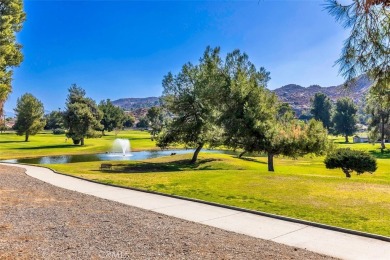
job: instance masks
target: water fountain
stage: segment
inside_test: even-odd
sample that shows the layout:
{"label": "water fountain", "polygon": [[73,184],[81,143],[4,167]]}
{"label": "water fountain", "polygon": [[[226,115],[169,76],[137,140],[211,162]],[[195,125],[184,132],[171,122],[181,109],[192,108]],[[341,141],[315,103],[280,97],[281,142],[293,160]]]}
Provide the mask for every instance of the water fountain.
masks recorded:
{"label": "water fountain", "polygon": [[128,154],[130,157],[130,151],[131,153],[130,146],[130,141],[127,139],[122,139],[118,138],[117,140],[116,138],[113,144],[113,152],[116,153],[122,153],[123,156],[127,156]]}

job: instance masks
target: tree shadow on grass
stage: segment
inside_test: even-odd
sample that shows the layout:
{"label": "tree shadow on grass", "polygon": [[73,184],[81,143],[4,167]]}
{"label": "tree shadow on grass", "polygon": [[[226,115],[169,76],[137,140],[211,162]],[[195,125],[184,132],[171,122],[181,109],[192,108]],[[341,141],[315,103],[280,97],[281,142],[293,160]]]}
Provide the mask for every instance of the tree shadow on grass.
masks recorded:
{"label": "tree shadow on grass", "polygon": [[82,147],[80,146],[79,146],[71,144],[59,144],[57,145],[53,145],[41,146],[25,147],[21,147],[15,148],[13,149],[22,150],[26,150],[43,149],[47,149],[64,148],[73,148]]}
{"label": "tree shadow on grass", "polygon": [[380,149],[376,150],[372,150],[368,152],[373,156],[378,159],[390,159],[390,149],[386,149],[382,154],[380,151]]}
{"label": "tree shadow on grass", "polygon": [[260,161],[256,159],[252,158],[244,157],[238,158],[240,157],[236,157],[237,159],[245,161],[253,162],[261,164],[267,164],[267,162]]}
{"label": "tree shadow on grass", "polygon": [[[156,163],[150,162],[138,162],[134,164],[113,164],[112,169],[108,170],[103,170],[104,172],[109,173],[131,173],[154,172],[172,172],[194,170],[205,170],[201,166],[208,162],[218,161],[218,159],[199,159],[195,164],[191,164],[189,160],[183,160],[167,162],[160,162]],[[96,171],[102,171],[100,170],[93,170]]]}
{"label": "tree shadow on grass", "polygon": [[13,143],[22,143],[26,141],[20,141],[22,140],[18,141],[0,141],[0,144]]}

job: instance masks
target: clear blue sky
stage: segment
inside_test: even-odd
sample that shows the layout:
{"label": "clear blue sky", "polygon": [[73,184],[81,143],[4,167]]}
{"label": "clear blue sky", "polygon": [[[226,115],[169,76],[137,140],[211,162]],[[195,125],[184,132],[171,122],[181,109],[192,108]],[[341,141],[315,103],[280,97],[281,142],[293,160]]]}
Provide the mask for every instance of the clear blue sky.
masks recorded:
{"label": "clear blue sky", "polygon": [[221,47],[224,54],[238,48],[248,54],[251,60],[258,67],[262,66],[271,72],[271,81],[268,88],[273,89],[291,83],[307,86],[314,84],[325,86],[342,84],[343,80],[334,64],[340,53],[342,45],[347,33],[324,9],[324,1],[274,1],[268,0],[250,1],[78,1],[47,1],[25,0],[25,9],[28,18],[17,38],[23,45],[24,61],[20,67],[15,69],[13,91],[5,107],[7,112],[12,112],[16,104],[16,99],[26,92],[30,92],[43,102],[47,111],[64,107],[68,87],[74,82],[86,90],[88,95],[97,101],[107,98],[113,100],[126,97],[137,97],[158,96],[162,94],[161,80],[168,71],[178,72],[183,64],[189,61],[196,63],[207,45]]}

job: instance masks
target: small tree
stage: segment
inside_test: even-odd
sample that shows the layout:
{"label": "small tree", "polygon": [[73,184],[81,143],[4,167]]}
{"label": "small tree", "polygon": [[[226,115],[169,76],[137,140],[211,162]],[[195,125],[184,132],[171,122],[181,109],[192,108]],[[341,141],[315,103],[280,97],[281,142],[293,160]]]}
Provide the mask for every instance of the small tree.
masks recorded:
{"label": "small tree", "polygon": [[125,119],[125,115],[123,109],[112,104],[112,103],[109,98],[106,100],[102,100],[99,104],[99,108],[102,112],[103,113],[103,117],[101,121],[101,123],[103,126],[102,131],[102,135],[105,135],[105,131],[106,131],[110,132],[119,127],[122,126]]}
{"label": "small tree", "polygon": [[281,121],[274,121],[270,129],[266,132],[264,142],[265,144],[262,150],[268,154],[268,171],[274,171],[273,157],[278,155],[282,155],[293,158],[297,158],[309,154],[321,155],[325,154],[328,149],[329,143],[326,130],[320,122],[313,119],[306,123],[302,123],[297,120]]}
{"label": "small tree", "polygon": [[390,122],[390,86],[384,82],[379,82],[378,84],[370,89],[369,94],[367,100],[366,111],[370,116],[369,124],[370,136],[371,142],[376,142],[379,138],[381,141],[381,153],[383,153],[385,148],[385,139],[386,135],[389,135],[390,129],[388,125]]}
{"label": "small tree", "polygon": [[353,135],[357,130],[357,119],[356,117],[357,109],[353,102],[350,98],[342,98],[337,101],[336,106],[335,113],[333,117],[333,121],[334,129],[336,134],[341,134],[345,136],[345,143],[349,143],[348,136]]}
{"label": "small tree", "polygon": [[14,128],[18,135],[25,135],[25,141],[28,141],[30,135],[34,135],[43,129],[45,122],[43,118],[44,114],[44,108],[42,103],[31,94],[27,93],[22,96],[17,101],[17,106],[14,110],[16,114],[17,119]]}
{"label": "small tree", "polygon": [[133,126],[135,122],[135,117],[131,114],[125,114],[125,117],[123,123],[123,127],[128,127],[128,128]]}
{"label": "small tree", "polygon": [[137,123],[136,122],[136,127],[139,128],[148,128],[149,124],[149,123],[146,117],[141,117]]}
{"label": "small tree", "polygon": [[99,123],[102,117],[102,112],[98,108],[94,100],[89,98],[85,97],[85,91],[81,88],[74,84],[69,88],[69,92],[66,105],[67,109],[64,113],[64,121],[65,125],[68,129],[67,136],[68,137],[73,139],[74,144],[84,145],[84,138],[89,136],[93,136],[93,132],[97,130],[101,130],[103,126]]}
{"label": "small tree", "polygon": [[370,155],[362,151],[358,151],[347,148],[343,148],[341,149],[337,149],[335,152],[328,155],[327,156],[324,161],[326,168],[330,169],[341,168],[344,173],[345,173],[347,178],[351,178],[351,172],[356,171],[358,175],[363,174],[361,173],[367,172],[372,173],[376,171],[377,167],[376,159]]}
{"label": "small tree", "polygon": [[314,118],[315,119],[322,122],[325,128],[329,130],[329,129],[331,125],[331,113],[332,105],[330,100],[325,94],[321,93],[316,93],[313,99],[312,100],[312,106],[310,111]]}
{"label": "small tree", "polygon": [[164,121],[164,117],[163,112],[161,107],[151,107],[148,111],[146,115],[146,119],[148,120],[148,124],[151,129],[151,136],[152,142],[162,129]]}
{"label": "small tree", "polygon": [[59,129],[63,129],[64,127],[64,123],[63,112],[59,111],[53,111],[45,116],[46,122],[44,129],[49,130]]}

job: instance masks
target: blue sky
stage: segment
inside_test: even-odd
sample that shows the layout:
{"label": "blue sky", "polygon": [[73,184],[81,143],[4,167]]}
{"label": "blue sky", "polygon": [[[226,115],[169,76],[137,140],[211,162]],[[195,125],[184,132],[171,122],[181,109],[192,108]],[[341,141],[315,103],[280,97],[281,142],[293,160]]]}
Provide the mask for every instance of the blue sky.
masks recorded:
{"label": "blue sky", "polygon": [[68,87],[74,82],[85,89],[88,95],[97,101],[107,98],[113,100],[126,97],[136,97],[159,96],[162,92],[161,82],[164,75],[170,71],[177,73],[183,64],[189,61],[196,63],[207,45],[221,47],[223,55],[237,48],[247,53],[254,64],[258,67],[264,67],[271,72],[270,90],[291,83],[307,86],[314,84],[325,86],[342,84],[343,80],[334,64],[340,53],[343,42],[348,33],[324,10],[324,1],[274,1],[268,0],[250,1],[47,1],[25,0],[25,10],[28,16],[22,32],[18,34],[18,41],[23,44],[24,61],[20,67],[15,69],[13,91],[5,106],[6,112],[12,112],[18,97],[27,92],[31,93],[43,102],[46,110],[53,110],[64,107]]}

